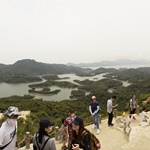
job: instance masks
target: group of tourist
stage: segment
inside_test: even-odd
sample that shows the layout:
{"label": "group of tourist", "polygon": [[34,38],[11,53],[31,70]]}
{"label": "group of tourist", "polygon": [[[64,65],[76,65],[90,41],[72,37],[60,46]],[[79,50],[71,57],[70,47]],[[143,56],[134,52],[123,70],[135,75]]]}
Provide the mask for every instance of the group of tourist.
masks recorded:
{"label": "group of tourist", "polygon": [[[62,125],[61,127],[63,142],[62,150],[67,150],[65,149],[74,150],[91,150],[90,145],[90,138],[89,134],[86,134],[83,137],[83,132],[85,131],[89,133],[86,128],[85,130],[83,119],[77,116],[75,111],[72,107],[69,111],[69,117],[65,118],[62,119]],[[17,119],[20,115],[18,108],[14,106],[10,106],[6,112],[3,114],[5,115],[7,119],[3,122],[1,127],[0,130],[0,149],[7,150],[16,150],[18,145],[17,142]],[[49,134],[52,130],[52,126],[56,125],[55,124],[55,123],[46,118],[41,118],[39,124],[39,128],[38,132],[34,135],[33,140],[33,150],[56,150],[55,142],[54,139],[49,137]],[[122,120],[124,124],[123,130],[126,134],[126,128],[129,127],[130,129],[131,118],[136,119],[134,115],[138,105],[137,100],[135,94],[132,99],[130,101],[130,109],[125,109],[122,115]],[[97,128],[97,134],[100,134],[99,119],[100,106],[96,99],[96,95],[91,97],[91,102],[89,105],[89,111],[92,117],[93,123],[93,128]],[[112,96],[111,98],[107,100],[108,125],[110,127],[114,125],[112,122],[113,120],[113,109],[117,107],[118,105],[119,104],[113,105],[113,102],[116,98],[116,96]],[[142,121],[145,122],[147,121],[148,117],[146,114],[146,108],[144,108],[142,112]]]}

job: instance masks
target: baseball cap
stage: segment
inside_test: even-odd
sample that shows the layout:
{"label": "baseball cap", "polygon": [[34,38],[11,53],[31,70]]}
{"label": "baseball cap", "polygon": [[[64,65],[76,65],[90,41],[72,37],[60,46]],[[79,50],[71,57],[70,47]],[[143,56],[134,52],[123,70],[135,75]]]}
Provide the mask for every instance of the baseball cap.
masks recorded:
{"label": "baseball cap", "polygon": [[92,96],[92,99],[96,99],[96,96]]}
{"label": "baseball cap", "polygon": [[39,127],[46,128],[49,126],[54,126],[55,123],[46,118],[42,118],[40,121],[39,125],[41,126]]}
{"label": "baseball cap", "polygon": [[3,114],[7,116],[9,117],[14,116],[20,116],[21,115],[18,110],[18,108],[14,106],[9,106],[11,107],[8,107],[7,111]]}
{"label": "baseball cap", "polygon": [[79,117],[76,117],[72,123],[74,123],[76,125],[83,125],[83,119]]}

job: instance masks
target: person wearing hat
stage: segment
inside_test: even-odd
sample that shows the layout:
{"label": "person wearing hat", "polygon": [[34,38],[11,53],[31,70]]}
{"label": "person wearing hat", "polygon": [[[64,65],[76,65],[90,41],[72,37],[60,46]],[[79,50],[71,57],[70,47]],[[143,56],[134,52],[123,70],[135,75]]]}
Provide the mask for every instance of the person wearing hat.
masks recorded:
{"label": "person wearing hat", "polygon": [[5,122],[3,122],[1,127],[0,130],[0,149],[7,150],[16,150],[17,148],[17,121],[18,116],[20,116],[20,113],[18,112],[18,108],[14,106],[10,106],[6,112],[4,114],[6,118],[7,118]]}
{"label": "person wearing hat", "polygon": [[89,110],[92,116],[94,125],[93,128],[97,128],[97,133],[98,135],[100,131],[99,126],[99,115],[100,107],[98,102],[97,101],[95,96],[92,96],[90,105],[89,106]]}
{"label": "person wearing hat", "polygon": [[101,148],[101,144],[98,138],[92,133],[87,129],[84,127],[84,123],[82,118],[78,117],[76,117],[72,123],[73,128],[71,129],[73,129],[72,134],[72,141],[71,146],[72,146],[70,150],[96,150]]}
{"label": "person wearing hat", "polygon": [[51,132],[52,128],[52,125],[53,127],[55,123],[46,118],[43,118],[40,120],[38,133],[34,135],[33,140],[33,150],[41,150],[39,149],[43,150],[41,149],[48,150],[56,150],[55,142],[53,138],[50,138],[48,134]]}

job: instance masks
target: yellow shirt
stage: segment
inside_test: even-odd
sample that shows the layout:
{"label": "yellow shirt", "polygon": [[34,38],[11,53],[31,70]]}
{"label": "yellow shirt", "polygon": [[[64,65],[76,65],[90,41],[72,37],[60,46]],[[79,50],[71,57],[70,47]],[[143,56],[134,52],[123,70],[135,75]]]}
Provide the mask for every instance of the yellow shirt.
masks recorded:
{"label": "yellow shirt", "polygon": [[129,113],[125,112],[123,112],[122,116],[124,117],[128,117]]}

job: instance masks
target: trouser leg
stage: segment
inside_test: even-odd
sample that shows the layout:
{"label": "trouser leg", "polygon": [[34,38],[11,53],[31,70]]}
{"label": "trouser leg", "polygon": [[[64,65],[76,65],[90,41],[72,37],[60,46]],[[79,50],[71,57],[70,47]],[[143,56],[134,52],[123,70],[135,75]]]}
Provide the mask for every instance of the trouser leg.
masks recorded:
{"label": "trouser leg", "polygon": [[99,114],[98,113],[94,115],[94,122],[98,130],[99,128]]}
{"label": "trouser leg", "polygon": [[112,124],[113,116],[113,112],[109,113],[108,114],[108,125],[111,125]]}

